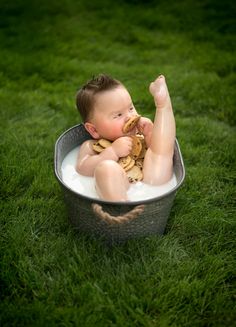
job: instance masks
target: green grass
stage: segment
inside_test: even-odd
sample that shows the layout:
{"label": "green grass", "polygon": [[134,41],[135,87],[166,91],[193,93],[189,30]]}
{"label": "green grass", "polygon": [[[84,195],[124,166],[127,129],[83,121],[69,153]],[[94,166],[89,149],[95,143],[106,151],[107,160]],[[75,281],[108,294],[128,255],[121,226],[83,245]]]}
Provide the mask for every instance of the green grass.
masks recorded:
{"label": "green grass", "polygon": [[[167,1],[77,1],[73,0],[51,1],[2,1],[0,5],[0,71],[1,135],[0,292],[0,326],[95,326],[235,326],[236,315],[235,204],[235,180],[236,58],[235,4],[231,1],[204,0],[200,1],[183,0],[171,3]],[[148,92],[148,84],[161,72],[167,77],[177,123],[177,135],[184,159],[186,174],[185,183],[177,194],[164,237],[149,237],[131,241],[111,249],[85,235],[77,236],[68,222],[61,190],[53,172],[53,158],[55,141],[63,131],[81,121],[75,108],[75,93],[81,84],[100,72],[105,72],[123,81],[129,90],[140,113],[153,119],[153,101]]]}

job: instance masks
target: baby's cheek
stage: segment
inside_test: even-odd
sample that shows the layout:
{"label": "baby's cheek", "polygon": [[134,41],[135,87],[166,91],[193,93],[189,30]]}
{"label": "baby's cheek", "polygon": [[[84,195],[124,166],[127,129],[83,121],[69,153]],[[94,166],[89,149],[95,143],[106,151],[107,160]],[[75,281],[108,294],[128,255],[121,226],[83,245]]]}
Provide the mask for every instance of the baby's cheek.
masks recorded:
{"label": "baby's cheek", "polygon": [[123,126],[123,124],[112,124],[112,126],[110,126],[110,129],[111,133],[114,137],[115,138],[121,137],[123,134],[122,130]]}
{"label": "baby's cheek", "polygon": [[119,124],[117,124],[114,128],[114,130],[117,131],[115,132],[121,136],[122,134],[123,136],[123,130],[124,122],[119,122]]}
{"label": "baby's cheek", "polygon": [[116,138],[121,136],[120,130],[119,126],[110,121],[102,120],[97,125],[97,129],[99,134],[101,138],[107,138],[105,139],[115,140]]}

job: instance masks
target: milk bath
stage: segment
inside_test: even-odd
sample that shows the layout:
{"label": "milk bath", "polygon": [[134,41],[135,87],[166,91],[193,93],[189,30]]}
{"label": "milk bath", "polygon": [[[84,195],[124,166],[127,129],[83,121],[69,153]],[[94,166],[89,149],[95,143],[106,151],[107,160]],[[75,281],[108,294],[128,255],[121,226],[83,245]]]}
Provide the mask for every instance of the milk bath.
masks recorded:
{"label": "milk bath", "polygon": [[[62,163],[61,169],[62,173],[62,179],[65,184],[71,189],[76,192],[82,195],[95,199],[99,198],[96,192],[95,185],[95,179],[92,177],[88,177],[77,173],[75,169],[76,161],[80,145],[68,153],[64,159]],[[160,186],[153,186],[142,182],[138,182],[134,184],[130,184],[130,187],[127,193],[130,201],[140,201],[150,199],[159,196],[163,195],[171,190],[177,185],[177,181],[175,175],[173,175],[172,179],[167,183]]]}

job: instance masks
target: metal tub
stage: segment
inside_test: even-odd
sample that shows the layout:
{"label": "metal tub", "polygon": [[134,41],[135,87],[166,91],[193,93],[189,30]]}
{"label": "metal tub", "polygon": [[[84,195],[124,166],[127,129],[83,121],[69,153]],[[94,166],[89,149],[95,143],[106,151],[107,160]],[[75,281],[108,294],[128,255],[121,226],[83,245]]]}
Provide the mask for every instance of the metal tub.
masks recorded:
{"label": "metal tub", "polygon": [[94,237],[104,239],[108,244],[120,243],[130,239],[153,235],[161,235],[164,233],[173,202],[178,189],[183,182],[185,177],[185,173],[184,164],[177,139],[175,142],[174,159],[174,170],[178,184],[166,194],[142,201],[118,202],[108,202],[103,200],[91,198],[75,192],[71,189],[63,182],[61,169],[62,161],[71,150],[80,145],[86,140],[92,138],[85,129],[82,123],[65,131],[58,139],[55,144],[54,167],[56,177],[62,188],[67,208],[70,221],[76,230],[81,233],[86,233]]}

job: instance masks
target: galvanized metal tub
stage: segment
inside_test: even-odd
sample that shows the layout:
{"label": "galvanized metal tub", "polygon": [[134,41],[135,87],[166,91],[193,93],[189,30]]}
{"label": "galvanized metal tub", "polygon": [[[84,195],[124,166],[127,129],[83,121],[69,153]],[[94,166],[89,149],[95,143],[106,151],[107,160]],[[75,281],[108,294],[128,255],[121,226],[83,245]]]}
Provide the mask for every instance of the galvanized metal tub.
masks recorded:
{"label": "galvanized metal tub", "polygon": [[185,177],[185,173],[184,164],[177,139],[175,142],[174,159],[174,170],[177,181],[177,185],[166,194],[142,201],[118,202],[108,202],[103,200],[90,198],[74,191],[63,182],[61,169],[62,163],[67,154],[86,140],[92,138],[85,129],[82,123],[65,131],[58,139],[55,144],[54,165],[55,175],[63,190],[65,201],[68,211],[69,219],[76,230],[81,233],[87,233],[93,237],[104,239],[107,243],[120,243],[130,239],[153,235],[155,234],[160,235],[164,233],[173,202],[177,191],[183,182]]}

